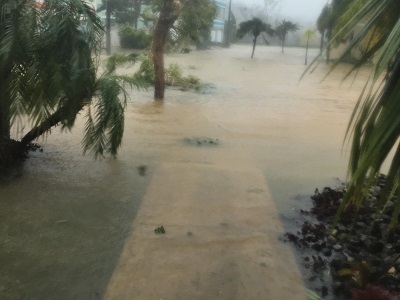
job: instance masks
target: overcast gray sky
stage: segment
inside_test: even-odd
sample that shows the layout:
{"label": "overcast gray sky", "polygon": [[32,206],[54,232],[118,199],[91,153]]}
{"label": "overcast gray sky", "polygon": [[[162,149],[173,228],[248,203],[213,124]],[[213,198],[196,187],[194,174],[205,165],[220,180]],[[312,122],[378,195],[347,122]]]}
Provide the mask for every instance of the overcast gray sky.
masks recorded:
{"label": "overcast gray sky", "polygon": [[327,2],[327,0],[280,0],[278,11],[283,17],[287,16],[288,20],[289,18],[302,19],[308,21],[313,21],[317,19],[323,7]]}
{"label": "overcast gray sky", "polygon": [[[310,22],[314,23],[318,17],[323,7],[329,0],[278,0],[279,3],[271,15],[279,15],[280,18],[286,18],[287,20],[296,21]],[[264,2],[264,0],[231,0],[238,2],[251,6],[256,5],[262,5]]]}

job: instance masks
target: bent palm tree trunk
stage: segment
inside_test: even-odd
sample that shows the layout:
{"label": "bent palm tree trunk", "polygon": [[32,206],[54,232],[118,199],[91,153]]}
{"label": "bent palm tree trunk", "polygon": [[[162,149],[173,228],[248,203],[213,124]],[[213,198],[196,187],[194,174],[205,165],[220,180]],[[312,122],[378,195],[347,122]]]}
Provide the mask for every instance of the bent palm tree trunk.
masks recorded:
{"label": "bent palm tree trunk", "polygon": [[[16,141],[12,139],[5,137],[0,138],[0,166],[9,164],[14,161],[23,157],[29,143],[30,143],[49,130],[54,126],[60,123],[65,119],[65,115],[64,108],[60,108],[39,125],[30,130],[20,141]],[[82,104],[77,112],[77,113],[83,108]]]}
{"label": "bent palm tree trunk", "polygon": [[[30,130],[21,140],[21,144],[26,145],[30,143],[37,138],[58,124],[64,119],[65,115],[64,110],[63,108],[60,108],[55,112],[39,125]],[[77,111],[77,113],[83,108],[83,104]]]}

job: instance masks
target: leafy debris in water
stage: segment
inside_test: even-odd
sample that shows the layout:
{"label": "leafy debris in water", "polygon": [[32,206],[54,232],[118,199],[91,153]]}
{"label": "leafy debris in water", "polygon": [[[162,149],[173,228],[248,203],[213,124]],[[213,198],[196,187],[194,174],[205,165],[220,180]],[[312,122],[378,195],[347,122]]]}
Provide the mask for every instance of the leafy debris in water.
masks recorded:
{"label": "leafy debris in water", "polygon": [[159,226],[161,227],[157,227],[156,229],[154,229],[155,234],[165,234],[166,232],[163,226]]}
{"label": "leafy debris in water", "polygon": [[140,176],[146,176],[147,168],[147,166],[145,165],[141,165],[137,167],[138,172]]}
{"label": "leafy debris in water", "polygon": [[185,143],[189,145],[200,146],[216,146],[220,145],[220,140],[206,137],[197,137],[187,138],[187,137],[183,139],[184,143]]}
{"label": "leafy debris in water", "polygon": [[336,189],[326,187],[321,192],[317,189],[311,198],[313,205],[310,211],[300,210],[302,220],[296,233],[287,232],[284,237],[295,245],[303,257],[302,265],[312,276],[307,282],[324,297],[329,293],[328,299],[375,299],[400,299],[400,226],[390,230],[390,222],[398,200],[397,196],[393,196],[385,207],[377,213],[379,202],[386,183],[386,176],[382,174],[376,178],[376,185],[369,190],[362,206],[347,205],[337,223],[334,222],[337,211],[341,204],[346,192],[346,185]]}

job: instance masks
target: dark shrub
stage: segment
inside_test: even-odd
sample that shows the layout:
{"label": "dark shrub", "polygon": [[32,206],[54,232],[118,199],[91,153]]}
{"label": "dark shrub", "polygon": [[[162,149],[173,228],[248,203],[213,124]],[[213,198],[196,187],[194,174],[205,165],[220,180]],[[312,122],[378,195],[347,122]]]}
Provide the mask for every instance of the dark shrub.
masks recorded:
{"label": "dark shrub", "polygon": [[127,24],[123,25],[122,25],[119,31],[120,43],[121,47],[124,48],[140,49],[144,49],[150,46],[151,40],[151,35],[147,34],[145,30],[141,29],[137,30],[135,29],[131,26]]}

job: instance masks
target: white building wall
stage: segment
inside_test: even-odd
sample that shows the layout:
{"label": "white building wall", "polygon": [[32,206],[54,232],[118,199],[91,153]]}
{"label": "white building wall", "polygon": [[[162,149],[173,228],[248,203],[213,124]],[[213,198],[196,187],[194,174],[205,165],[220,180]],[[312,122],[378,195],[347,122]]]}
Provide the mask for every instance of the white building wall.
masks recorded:
{"label": "white building wall", "polygon": [[218,43],[223,43],[224,41],[224,31],[225,21],[227,21],[228,17],[229,4],[229,0],[215,0],[214,2],[218,7],[218,11],[216,19],[214,21],[213,27],[211,31],[211,42]]}

